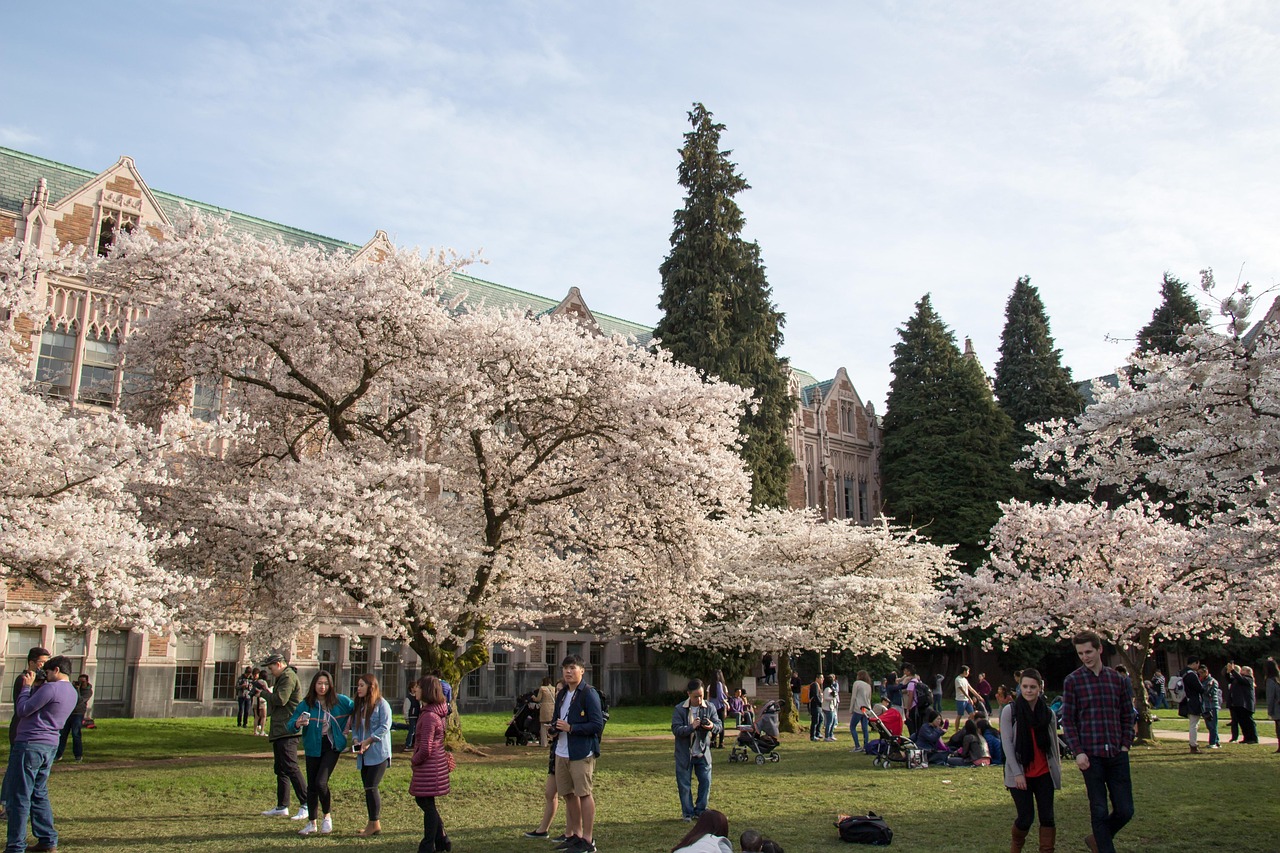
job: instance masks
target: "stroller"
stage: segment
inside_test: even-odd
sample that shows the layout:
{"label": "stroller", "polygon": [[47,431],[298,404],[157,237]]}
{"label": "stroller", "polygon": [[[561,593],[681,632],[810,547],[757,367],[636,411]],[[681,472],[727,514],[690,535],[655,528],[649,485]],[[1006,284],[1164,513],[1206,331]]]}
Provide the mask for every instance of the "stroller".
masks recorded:
{"label": "stroller", "polygon": [[751,762],[751,754],[755,755],[755,763],[761,765],[767,761],[776,762],[780,761],[780,755],[776,752],[779,742],[777,735],[777,716],[780,708],[776,701],[771,701],[762,708],[759,723],[754,727],[740,726],[736,744],[731,751],[729,758],[730,762]]}
{"label": "stroller", "polygon": [[924,752],[909,738],[903,735],[894,735],[871,708],[862,709],[879,738],[866,744],[865,752],[873,757],[873,765],[878,768],[889,769],[896,763],[908,769],[923,769],[928,767],[928,759]]}
{"label": "stroller", "polygon": [[538,740],[539,712],[539,705],[536,699],[536,693],[530,692],[519,697],[516,703],[514,715],[505,732],[506,745],[511,746],[515,745],[526,746]]}

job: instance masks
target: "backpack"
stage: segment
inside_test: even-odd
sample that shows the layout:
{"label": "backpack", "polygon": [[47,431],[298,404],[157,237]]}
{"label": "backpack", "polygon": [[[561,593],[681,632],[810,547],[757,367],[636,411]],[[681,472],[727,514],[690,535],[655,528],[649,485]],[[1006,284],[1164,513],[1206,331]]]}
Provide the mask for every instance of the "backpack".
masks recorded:
{"label": "backpack", "polygon": [[844,842],[866,844],[877,846],[888,846],[892,843],[893,832],[882,817],[877,815],[873,812],[869,812],[864,816],[847,816],[836,824],[839,834],[840,840]]}
{"label": "backpack", "polygon": [[916,686],[913,691],[915,699],[912,710],[912,712],[922,717],[926,711],[931,710],[933,696],[930,688],[921,680],[916,680]]}
{"label": "backpack", "polygon": [[610,716],[610,703],[606,694],[602,691],[592,686],[596,693],[601,706],[604,723],[601,728],[608,723]]}
{"label": "backpack", "polygon": [[1173,675],[1168,678],[1167,683],[1167,693],[1170,700],[1179,703],[1185,698],[1185,693],[1183,680],[1181,676]]}

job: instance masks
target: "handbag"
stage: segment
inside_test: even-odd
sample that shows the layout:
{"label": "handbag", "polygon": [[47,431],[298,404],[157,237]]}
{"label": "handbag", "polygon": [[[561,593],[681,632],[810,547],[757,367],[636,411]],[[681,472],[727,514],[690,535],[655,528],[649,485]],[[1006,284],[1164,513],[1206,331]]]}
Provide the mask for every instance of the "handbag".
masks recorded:
{"label": "handbag", "polygon": [[1178,704],[1177,711],[1179,717],[1186,718],[1189,716],[1189,704],[1187,698],[1183,698]]}
{"label": "handbag", "polygon": [[456,769],[456,760],[451,752],[445,750],[447,768],[450,773]]}

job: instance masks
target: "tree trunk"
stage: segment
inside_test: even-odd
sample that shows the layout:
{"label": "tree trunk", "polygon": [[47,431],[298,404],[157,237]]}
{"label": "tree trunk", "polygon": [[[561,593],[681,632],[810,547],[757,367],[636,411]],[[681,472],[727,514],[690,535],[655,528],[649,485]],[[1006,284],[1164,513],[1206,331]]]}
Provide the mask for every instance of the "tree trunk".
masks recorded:
{"label": "tree trunk", "polygon": [[790,686],[791,671],[789,651],[784,650],[777,652],[777,676],[778,698],[780,707],[779,718],[779,731],[795,733],[801,730],[798,720],[799,709],[794,706]]}
{"label": "tree trunk", "polygon": [[1117,655],[1129,670],[1138,718],[1135,744],[1153,744],[1152,716],[1144,683],[1143,675],[1145,664],[1150,655],[1152,639],[1147,633],[1139,634],[1137,643],[1124,647],[1117,646]]}
{"label": "tree trunk", "polygon": [[411,648],[420,656],[423,675],[433,674],[433,670],[439,670],[443,681],[448,682],[453,689],[453,701],[450,705],[445,737],[446,746],[458,747],[466,744],[457,705],[457,700],[462,678],[468,673],[484,665],[488,659],[488,651],[481,632],[465,649],[460,650],[451,644],[438,644],[419,633],[414,636],[410,643]]}

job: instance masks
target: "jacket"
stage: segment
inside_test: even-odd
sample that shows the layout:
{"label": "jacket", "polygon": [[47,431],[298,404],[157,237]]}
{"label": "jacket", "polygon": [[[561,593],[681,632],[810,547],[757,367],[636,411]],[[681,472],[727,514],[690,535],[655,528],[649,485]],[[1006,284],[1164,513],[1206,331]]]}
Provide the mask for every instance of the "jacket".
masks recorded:
{"label": "jacket", "polygon": [[1266,695],[1267,711],[1269,719],[1280,721],[1280,684],[1275,677],[1268,677],[1266,681]]}
{"label": "jacket", "polygon": [[[687,699],[673,708],[671,727],[675,740],[675,754],[677,768],[687,769],[695,758],[700,759],[710,766],[712,762],[710,747],[713,733],[723,733],[723,725],[714,706],[707,703],[698,708],[692,708]],[[699,728],[693,725],[695,715],[711,721],[712,729]]]}
{"label": "jacket", "polygon": [[409,791],[410,795],[435,797],[448,795],[450,791],[450,779],[447,756],[444,747],[444,738],[449,707],[444,704],[423,707],[416,727],[414,752],[410,759],[412,767]]}
{"label": "jacket", "polygon": [[1232,671],[1230,675],[1230,685],[1228,689],[1228,707],[1243,708],[1252,712],[1256,707],[1255,684],[1253,677],[1243,676],[1237,671]]}
{"label": "jacket", "polygon": [[[1015,754],[1016,736],[1014,717],[1014,703],[1009,703],[1000,712],[1000,736],[1004,754],[1004,782],[1006,787],[1014,789],[1016,775],[1023,775],[1024,771]],[[1050,717],[1049,724],[1049,751],[1046,758],[1049,768],[1049,773],[1055,789],[1061,789],[1061,763],[1056,714],[1049,708]]]}
{"label": "jacket", "polygon": [[[319,702],[313,704],[303,701],[298,704],[287,725],[290,735],[302,733],[305,756],[320,757],[323,751],[323,717],[329,715],[331,741],[335,750],[341,752],[346,749],[348,741],[344,731],[347,725],[355,703],[346,695],[338,694],[335,698],[335,704],[331,711],[326,710]],[[311,717],[309,724],[299,732],[298,719],[305,713],[309,713]]]}
{"label": "jacket", "polygon": [[1189,715],[1199,716],[1203,714],[1203,704],[1204,688],[1197,673],[1190,669],[1186,669],[1182,675],[1185,695],[1184,700],[1187,704],[1187,711]]}
{"label": "jacket", "polygon": [[287,665],[275,680],[271,690],[262,694],[270,716],[268,740],[274,741],[287,737],[297,736],[297,732],[290,732],[289,722],[304,694],[295,668]]}
{"label": "jacket", "polygon": [[733,853],[733,848],[731,843],[728,839],[708,833],[693,842],[677,849],[676,853]]}
{"label": "jacket", "polygon": [[537,698],[539,706],[539,720],[544,726],[555,719],[556,711],[555,703],[556,697],[556,691],[554,687],[550,685],[542,685],[537,692]]}
{"label": "jacket", "polygon": [[[559,732],[557,737],[567,737],[567,751],[570,760],[582,760],[600,753],[599,741],[604,725],[603,711],[597,691],[585,681],[580,682],[570,703],[566,720],[570,726],[569,732]],[[562,687],[556,694],[555,705],[556,718],[559,719],[560,711],[567,689]]]}
{"label": "jacket", "polygon": [[367,723],[352,716],[352,735],[355,740],[374,740],[357,757],[357,767],[376,766],[388,760],[391,756],[391,732],[392,713],[389,703],[384,699],[380,699],[378,703],[371,711]]}

